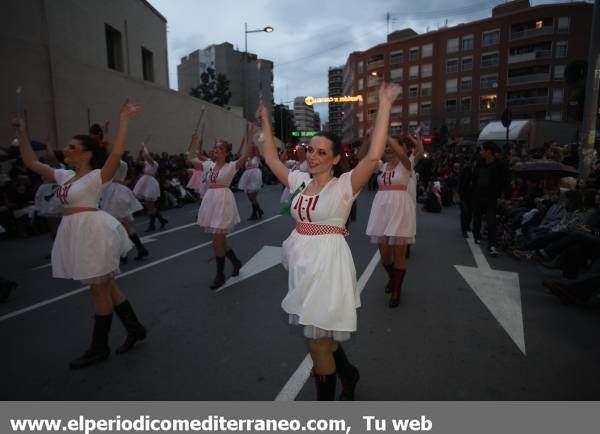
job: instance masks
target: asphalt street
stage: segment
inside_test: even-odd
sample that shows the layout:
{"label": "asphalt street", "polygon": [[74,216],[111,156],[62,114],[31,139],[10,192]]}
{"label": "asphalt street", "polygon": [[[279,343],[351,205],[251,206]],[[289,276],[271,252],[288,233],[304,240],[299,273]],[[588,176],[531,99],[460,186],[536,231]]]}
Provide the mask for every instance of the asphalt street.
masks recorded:
{"label": "asphalt street", "polygon": [[[290,217],[278,217],[280,188],[267,186],[258,197],[266,212],[263,220],[247,222],[251,207],[243,193],[234,194],[243,220],[228,241],[248,267],[240,279],[216,293],[208,289],[215,272],[210,237],[194,225],[197,206],[190,205],[164,213],[170,221],[165,231],[158,231],[146,238],[150,256],[143,262],[128,261],[118,280],[149,332],[148,338],[131,352],[80,371],[69,370],[68,361],[86,350],[91,334],[93,309],[89,293],[82,283],[52,278],[46,257],[52,244],[49,235],[0,242],[0,275],[20,282],[7,303],[0,305],[0,400],[234,400],[315,399],[313,380],[308,378],[307,348],[300,329],[289,325],[280,305],[287,290],[287,273],[277,262],[278,248],[294,226]],[[436,215],[419,212],[417,242],[411,253],[400,308],[388,309],[385,291],[386,275],[377,258],[377,250],[364,233],[374,192],[362,191],[358,201],[358,217],[348,238],[363,291],[357,332],[344,348],[361,373],[356,399],[367,400],[600,400],[600,304],[574,308],[562,305],[541,286],[542,269],[507,257],[490,258],[461,237],[456,206]],[[126,334],[115,316],[109,345],[115,350]],[[141,232],[148,221],[143,216],[135,222]]]}

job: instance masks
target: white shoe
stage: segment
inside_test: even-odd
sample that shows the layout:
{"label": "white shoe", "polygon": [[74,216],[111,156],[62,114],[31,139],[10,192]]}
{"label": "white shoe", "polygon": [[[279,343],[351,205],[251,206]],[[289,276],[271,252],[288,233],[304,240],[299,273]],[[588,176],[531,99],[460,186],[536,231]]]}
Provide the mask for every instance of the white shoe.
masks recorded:
{"label": "white shoe", "polygon": [[488,248],[488,251],[492,257],[496,257],[498,255],[498,251],[497,251],[496,247],[492,246]]}

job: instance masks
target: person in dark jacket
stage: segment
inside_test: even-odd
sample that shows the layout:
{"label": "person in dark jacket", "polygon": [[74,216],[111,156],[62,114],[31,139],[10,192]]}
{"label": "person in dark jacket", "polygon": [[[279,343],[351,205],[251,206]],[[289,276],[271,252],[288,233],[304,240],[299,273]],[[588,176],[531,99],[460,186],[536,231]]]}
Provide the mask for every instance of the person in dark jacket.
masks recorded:
{"label": "person in dark jacket", "polygon": [[458,190],[460,201],[460,218],[462,234],[464,238],[468,238],[468,233],[471,227],[472,213],[472,189],[473,167],[469,162],[466,162],[460,170],[458,186]]}

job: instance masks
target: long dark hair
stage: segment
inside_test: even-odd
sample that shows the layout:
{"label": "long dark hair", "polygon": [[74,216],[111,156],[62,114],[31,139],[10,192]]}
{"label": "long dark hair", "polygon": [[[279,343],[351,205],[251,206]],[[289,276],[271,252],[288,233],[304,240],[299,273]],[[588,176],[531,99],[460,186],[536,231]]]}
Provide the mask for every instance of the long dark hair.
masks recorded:
{"label": "long dark hair", "polygon": [[92,157],[90,161],[90,166],[93,170],[102,168],[107,159],[108,155],[106,148],[102,146],[101,142],[94,137],[90,135],[81,134],[73,137],[74,140],[78,140],[81,144],[83,149],[92,153]]}
{"label": "long dark hair", "polygon": [[321,132],[317,134],[316,133],[315,137],[323,137],[329,140],[332,144],[332,150],[334,157],[339,155],[340,157],[339,163],[333,166],[333,176],[338,178],[344,173],[349,171],[349,165],[342,148],[341,142],[338,136],[329,132]]}

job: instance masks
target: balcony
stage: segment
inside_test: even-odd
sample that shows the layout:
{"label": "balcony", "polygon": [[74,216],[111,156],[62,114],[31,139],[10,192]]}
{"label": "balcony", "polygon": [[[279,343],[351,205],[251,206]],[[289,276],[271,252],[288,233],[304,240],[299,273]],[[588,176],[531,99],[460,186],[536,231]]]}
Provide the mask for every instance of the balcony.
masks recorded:
{"label": "balcony", "polygon": [[537,96],[533,97],[526,97],[511,99],[508,100],[508,105],[512,107],[514,106],[535,105],[543,105],[547,104],[548,100],[548,96]]}
{"label": "balcony", "polygon": [[545,35],[550,35],[554,33],[554,25],[549,25],[539,28],[532,28],[524,30],[518,31],[511,31],[510,36],[510,40],[512,41],[535,37]]}
{"label": "balcony", "polygon": [[509,55],[508,60],[508,64],[512,64],[522,62],[530,61],[539,59],[550,58],[552,54],[552,50],[538,50],[530,52],[516,55]]}
{"label": "balcony", "polygon": [[550,80],[550,73],[543,73],[541,74],[522,75],[520,76],[508,77],[508,85],[511,86],[532,83],[541,82],[545,82]]}

